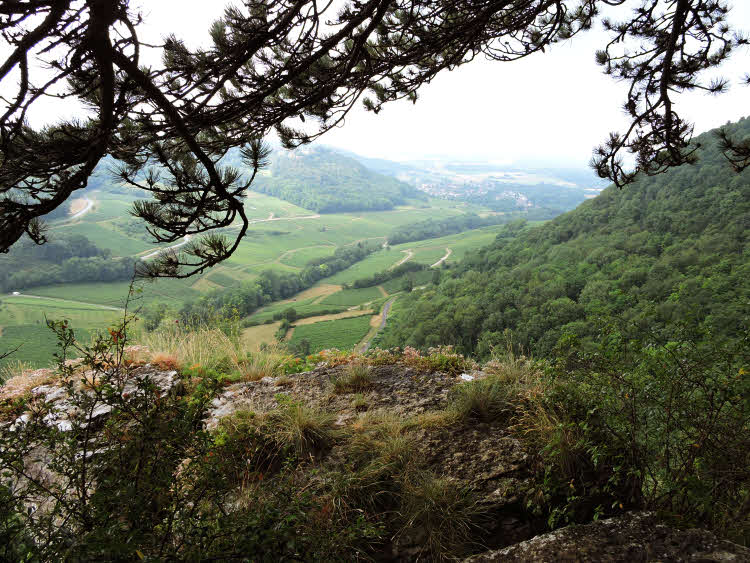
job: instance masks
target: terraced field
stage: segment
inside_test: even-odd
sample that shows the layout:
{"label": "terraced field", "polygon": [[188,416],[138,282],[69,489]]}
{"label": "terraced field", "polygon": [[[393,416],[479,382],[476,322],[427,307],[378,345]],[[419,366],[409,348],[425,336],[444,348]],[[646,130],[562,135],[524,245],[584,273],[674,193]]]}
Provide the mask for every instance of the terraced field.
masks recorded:
{"label": "terraced field", "polygon": [[53,361],[53,355],[56,349],[56,337],[46,325],[46,319],[55,320],[67,320],[74,329],[78,339],[86,343],[96,330],[103,330],[122,319],[122,313],[112,308],[51,298],[38,298],[22,295],[2,295],[0,299],[0,354],[20,346],[20,349],[4,362],[21,361],[36,367],[44,367]]}
{"label": "terraced field", "polygon": [[[267,195],[250,193],[246,201],[246,212],[253,223],[237,251],[229,260],[190,280],[161,280],[142,284],[130,309],[160,300],[178,309],[185,300],[198,298],[205,293],[252,282],[262,271],[299,272],[312,260],[330,256],[337,247],[366,241],[384,243],[392,230],[399,226],[430,219],[439,219],[469,212],[484,212],[483,208],[454,202],[432,200],[387,211],[318,215],[309,210]],[[263,323],[292,305],[301,316],[343,313],[350,308],[383,298],[402,289],[403,279],[394,280],[379,287],[341,291],[341,285],[384,271],[405,259],[430,265],[441,259],[450,247],[452,252],[447,262],[458,260],[469,250],[490,242],[499,228],[489,228],[431,240],[408,243],[378,251],[353,266],[322,281],[315,287],[291,299],[269,305],[251,316],[251,320]],[[39,313],[46,311],[60,311],[69,316],[74,326],[88,332],[106,326],[109,320],[96,306],[123,307],[128,295],[129,282],[85,283],[44,286],[23,291],[38,296],[91,303],[91,309],[56,306],[49,299],[41,307],[30,304],[24,305],[26,313],[21,315],[20,303],[0,321],[5,330],[0,340],[0,349],[22,340],[30,343],[24,356],[49,358],[55,347]],[[114,256],[145,256],[160,248],[150,243],[139,223],[127,214],[136,198],[125,193],[95,190],[87,193],[82,201],[89,207],[83,215],[54,222],[51,226],[51,235],[64,232],[85,235],[102,247],[111,249]],[[358,321],[352,319],[318,322],[313,318],[305,321],[314,334],[324,335],[331,327],[349,326],[330,323],[348,321],[354,326]],[[260,340],[273,340],[274,324],[256,327],[249,334]],[[331,333],[331,343],[322,344],[324,336],[314,336],[324,347],[341,345],[343,336]],[[415,276],[415,285],[428,283],[431,271]],[[236,230],[229,228],[225,233],[231,236]],[[353,346],[354,335],[345,341]]]}
{"label": "terraced field", "polygon": [[351,350],[363,339],[370,329],[370,315],[365,314],[361,316],[337,320],[332,320],[297,326],[292,333],[291,344],[297,344],[304,339],[310,341],[310,352],[314,353],[327,348],[337,348],[341,350]]}

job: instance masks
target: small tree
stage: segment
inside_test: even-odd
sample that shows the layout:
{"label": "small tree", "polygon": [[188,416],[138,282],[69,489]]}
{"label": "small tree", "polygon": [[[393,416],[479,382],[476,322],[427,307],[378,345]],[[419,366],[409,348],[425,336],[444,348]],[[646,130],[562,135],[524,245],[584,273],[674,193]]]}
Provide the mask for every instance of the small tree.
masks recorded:
{"label": "small tree", "polygon": [[412,291],[414,287],[414,283],[412,277],[408,275],[404,277],[402,284],[402,290],[407,292],[411,292]]}

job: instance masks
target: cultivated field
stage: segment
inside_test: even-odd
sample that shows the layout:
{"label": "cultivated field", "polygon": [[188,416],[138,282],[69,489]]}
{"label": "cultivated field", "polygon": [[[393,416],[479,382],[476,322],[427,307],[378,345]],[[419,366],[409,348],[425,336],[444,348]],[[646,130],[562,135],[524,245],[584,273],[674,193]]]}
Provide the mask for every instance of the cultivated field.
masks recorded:
{"label": "cultivated field", "polygon": [[361,316],[338,320],[333,320],[298,326],[294,330],[291,340],[292,343],[297,343],[304,339],[310,341],[310,349],[312,353],[328,348],[337,348],[341,350],[351,350],[363,339],[370,329],[370,315],[365,314]]}
{"label": "cultivated field", "polygon": [[122,319],[122,312],[98,306],[49,298],[35,298],[27,296],[16,296],[2,295],[0,299],[0,354],[20,346],[20,349],[4,362],[22,361],[36,367],[43,367],[52,363],[57,341],[55,335],[46,325],[46,320],[68,320],[78,339],[87,343],[95,330],[103,330]]}
{"label": "cultivated field", "polygon": [[[300,272],[309,261],[331,255],[337,247],[369,241],[383,244],[393,228],[420,221],[445,218],[469,212],[486,212],[484,208],[461,203],[433,200],[388,211],[322,215],[270,196],[250,192],[246,202],[246,212],[253,223],[239,248],[232,258],[201,275],[187,280],[163,280],[138,284],[141,288],[129,306],[131,310],[153,302],[164,302],[177,309],[187,300],[198,298],[205,293],[252,282],[263,271]],[[263,323],[290,306],[301,316],[344,313],[348,308],[384,299],[385,295],[400,291],[404,285],[401,278],[378,287],[341,291],[341,285],[387,270],[405,258],[429,265],[438,261],[451,249],[448,263],[458,260],[470,249],[479,247],[491,241],[500,227],[493,227],[425,241],[419,241],[381,250],[291,299],[269,305],[252,315],[251,320]],[[145,256],[158,248],[149,241],[142,226],[127,214],[136,198],[129,194],[95,190],[86,193],[84,199],[94,202],[80,216],[51,223],[50,236],[63,232],[85,235],[98,245],[112,250],[114,256]],[[49,359],[54,349],[54,340],[44,326],[42,313],[62,312],[76,328],[86,332],[107,326],[113,316],[102,309],[88,309],[47,301],[22,305],[18,301],[13,311],[0,312],[0,326],[4,327],[0,350],[14,342],[27,341],[25,357]],[[129,282],[83,283],[36,287],[22,291],[31,295],[76,301],[112,307],[123,307],[128,294]],[[307,320],[294,331],[292,341],[312,334],[319,347],[352,347],[365,335],[365,327],[346,337],[330,330],[354,326],[369,320],[345,319],[320,322],[325,316]],[[260,342],[272,342],[277,323],[248,328],[245,336]],[[415,285],[428,283],[432,272],[413,274]],[[236,231],[230,228],[225,233],[230,236]]]}

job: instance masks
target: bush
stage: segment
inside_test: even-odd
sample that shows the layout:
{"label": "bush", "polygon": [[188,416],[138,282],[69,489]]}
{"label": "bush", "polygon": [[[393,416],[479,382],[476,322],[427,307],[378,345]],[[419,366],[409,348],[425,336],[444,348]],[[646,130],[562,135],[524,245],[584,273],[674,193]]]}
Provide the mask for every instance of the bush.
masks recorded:
{"label": "bush", "polygon": [[527,396],[519,426],[542,447],[548,479],[548,491],[568,499],[554,516],[561,521],[636,507],[657,510],[686,524],[711,527],[720,534],[747,543],[750,539],[750,378],[750,349],[747,336],[733,347],[714,342],[704,330],[683,326],[673,329],[670,336],[629,333],[621,329],[609,329],[594,352],[584,352],[574,339],[569,339],[558,363],[551,369],[545,384]]}

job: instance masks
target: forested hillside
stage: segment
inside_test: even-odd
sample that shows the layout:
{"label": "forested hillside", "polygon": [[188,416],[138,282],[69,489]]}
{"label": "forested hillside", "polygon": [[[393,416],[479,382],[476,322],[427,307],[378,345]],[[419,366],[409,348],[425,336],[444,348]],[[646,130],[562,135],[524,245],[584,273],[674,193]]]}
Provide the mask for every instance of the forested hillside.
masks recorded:
{"label": "forested hillside", "polygon": [[274,150],[269,174],[259,176],[253,184],[254,190],[284,199],[302,207],[322,213],[380,210],[387,210],[407,202],[407,199],[425,199],[424,195],[401,181],[371,171],[355,160],[327,148],[316,148],[289,152]]}
{"label": "forested hillside", "polygon": [[57,283],[92,282],[107,282],[132,279],[134,271],[134,259],[130,258],[113,259],[110,250],[101,248],[83,235],[57,235],[44,245],[37,245],[28,239],[23,239],[10,250],[9,254],[0,254],[0,292],[19,290],[42,285],[49,285]]}
{"label": "forested hillside", "polygon": [[[467,257],[451,276],[444,276],[440,286],[405,298],[397,318],[389,326],[380,346],[408,345],[426,347],[441,344],[456,344],[462,352],[485,356],[502,341],[505,329],[512,330],[517,341],[537,356],[550,356],[563,335],[572,335],[585,342],[595,339],[604,322],[657,332],[670,324],[686,321],[710,329],[717,340],[733,339],[744,333],[750,301],[750,169],[738,175],[730,169],[719,150],[712,131],[697,138],[702,147],[697,165],[686,165],[659,176],[642,178],[622,191],[612,187],[568,213],[540,227],[529,228],[517,223],[508,227],[493,244]],[[750,118],[728,127],[737,138],[750,136]]]}

